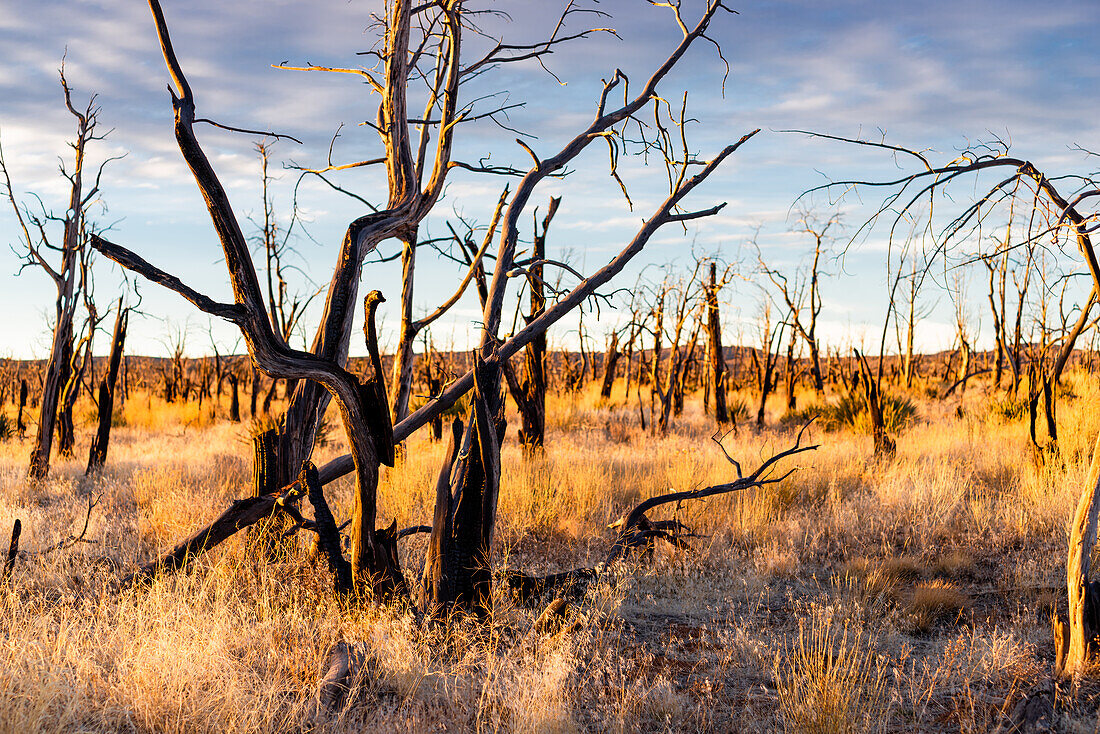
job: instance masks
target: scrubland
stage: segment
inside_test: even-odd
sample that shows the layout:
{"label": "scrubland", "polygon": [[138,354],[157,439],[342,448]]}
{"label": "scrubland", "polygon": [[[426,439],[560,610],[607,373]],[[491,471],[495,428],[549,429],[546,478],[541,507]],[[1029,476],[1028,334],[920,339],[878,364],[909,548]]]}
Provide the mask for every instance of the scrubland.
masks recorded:
{"label": "scrubland", "polygon": [[[532,629],[542,608],[518,606],[500,583],[493,619],[423,627],[406,610],[342,603],[333,597],[326,569],[308,559],[306,537],[284,561],[264,563],[240,533],[183,572],[120,591],[115,579],[210,520],[250,488],[250,425],[225,421],[225,407],[170,404],[135,392],[117,417],[107,469],[100,478],[83,477],[87,443],[78,443],[75,459],[55,461],[49,481],[31,485],[24,479],[29,441],[13,438],[0,445],[0,533],[20,518],[23,550],[9,585],[0,588],[0,727],[2,731],[266,732],[271,731],[594,731],[987,732],[999,727],[1022,695],[1051,674],[1050,614],[1064,598],[1067,530],[1100,424],[1100,385],[1083,372],[1065,379],[1058,450],[1037,457],[1028,439],[1026,417],[978,379],[963,393],[941,401],[922,388],[907,395],[917,409],[897,437],[898,457],[876,462],[869,435],[855,427],[808,429],[817,450],[793,458],[797,471],[778,485],[666,510],[697,534],[686,551],[663,543],[614,570],[555,635]],[[600,561],[614,535],[607,526],[645,496],[728,480],[733,475],[696,394],[664,437],[640,430],[636,400],[624,401],[620,383],[606,405],[587,392],[550,397],[546,452],[526,459],[510,436],[504,450],[496,557],[502,567],[548,572]],[[380,517],[402,526],[430,522],[433,487],[444,449],[421,432],[407,443],[404,462],[382,476]],[[363,641],[372,652],[367,676],[337,715],[320,714],[312,703],[325,652],[338,640]],[[796,424],[784,422],[776,402],[762,431],[742,422],[723,439],[726,450],[747,468],[792,443]],[[1058,714],[1064,730],[1095,731],[1099,688],[1085,680]],[[418,535],[400,542],[405,568],[419,570],[426,540]],[[350,484],[343,478],[327,490],[338,519],[350,513]],[[314,452],[318,463],[341,453],[338,431]],[[89,524],[82,542],[47,551],[82,528]],[[799,407],[818,400],[806,392]]]}

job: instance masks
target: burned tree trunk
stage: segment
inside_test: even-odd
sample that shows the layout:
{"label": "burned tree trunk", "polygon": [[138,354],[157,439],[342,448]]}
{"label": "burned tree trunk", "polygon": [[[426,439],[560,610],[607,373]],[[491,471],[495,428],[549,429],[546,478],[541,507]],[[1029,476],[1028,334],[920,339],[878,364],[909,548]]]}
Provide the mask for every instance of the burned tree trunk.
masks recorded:
{"label": "burned tree trunk", "polygon": [[[24,263],[41,267],[53,281],[56,289],[53,338],[43,377],[38,429],[29,462],[28,475],[29,479],[41,479],[47,477],[60,403],[73,346],[73,321],[83,287],[86,268],[86,226],[84,210],[98,190],[98,184],[88,192],[83,191],[83,170],[87,143],[102,137],[95,133],[99,109],[93,96],[82,113],[72,105],[71,93],[62,68],[61,81],[66,107],[77,121],[77,134],[70,146],[74,152],[73,169],[61,168],[70,185],[68,208],[63,221],[64,230],[61,244],[47,241],[46,230],[47,221],[32,215],[17,204],[7,168],[0,153],[0,170],[3,174],[9,199],[19,224],[26,250]],[[56,268],[47,261],[45,249],[61,252],[60,266]],[[36,243],[29,232],[36,228],[41,235]]]}
{"label": "burned tree trunk", "polygon": [[17,418],[17,429],[19,437],[22,438],[25,436],[26,426],[24,419],[24,411],[27,405],[28,391],[28,386],[25,378],[20,380],[19,400]]}
{"label": "burned tree trunk", "polygon": [[[520,414],[521,424],[519,435],[520,442],[526,452],[538,451],[543,447],[545,436],[546,362],[546,338],[543,332],[527,345],[524,352],[524,373],[517,382],[518,390],[511,390]],[[560,203],[560,197],[552,197],[540,231],[536,231],[532,247],[532,264],[529,269],[528,285],[530,296],[530,312],[523,317],[529,325],[543,314],[546,304],[543,281],[546,237],[547,231]]]}
{"label": "burned tree trunk", "polygon": [[75,442],[75,427],[73,419],[73,410],[83,384],[84,371],[91,360],[92,337],[97,321],[94,312],[89,312],[88,331],[70,352],[68,366],[59,399],[57,422],[58,440],[57,452],[60,457],[72,458]]}
{"label": "burned tree trunk", "polygon": [[786,398],[785,396],[786,407],[788,411],[793,411],[797,408],[795,391],[797,376],[797,372],[795,368],[794,345],[794,336],[793,332],[788,342],[785,370],[785,386]]}
{"label": "burned tree trunk", "polygon": [[[483,615],[491,610],[491,551],[500,478],[500,447],[505,430],[503,394],[500,389],[500,366],[479,359],[474,369],[475,385],[468,426],[460,439],[461,423],[456,422],[453,428],[452,443],[439,477],[432,531],[424,573],[427,606],[432,614],[446,613],[455,608],[472,609]],[[456,455],[456,448],[461,439],[462,452]]]}
{"label": "burned tree trunk", "polygon": [[90,474],[102,468],[106,460],[113,417],[115,390],[121,362],[128,322],[128,309],[123,307],[121,297],[117,306],[116,322],[113,333],[107,371],[99,386],[98,399],[98,428],[91,445],[86,474]]}
{"label": "burned tree trunk", "polygon": [[233,422],[240,422],[239,378],[236,371],[231,371],[227,377],[231,386],[231,399],[229,419]]}
{"label": "burned tree trunk", "polygon": [[709,268],[709,277],[704,291],[707,313],[707,320],[709,383],[713,395],[715,420],[720,426],[730,422],[730,418],[727,407],[726,392],[727,372],[722,345],[721,328],[716,277],[716,264],[711,262]]}
{"label": "burned tree trunk", "polygon": [[[281,473],[276,457],[278,442],[278,428],[272,428],[252,435],[253,451],[252,498],[258,498],[276,493],[289,482]],[[273,514],[268,520],[250,528],[250,542],[259,556],[269,562],[275,562],[284,554],[285,544],[280,542],[282,531],[286,529],[283,515]]]}
{"label": "burned tree trunk", "polygon": [[610,399],[613,384],[617,365],[620,355],[618,348],[618,333],[612,333],[611,339],[604,360],[604,373],[600,393],[600,397],[605,400]]}
{"label": "burned tree trunk", "polygon": [[863,355],[859,352],[854,350],[859,362],[863,378],[861,382],[863,389],[865,402],[868,413],[871,419],[874,444],[874,455],[876,459],[890,459],[896,454],[896,443],[886,432],[879,381],[873,375]]}

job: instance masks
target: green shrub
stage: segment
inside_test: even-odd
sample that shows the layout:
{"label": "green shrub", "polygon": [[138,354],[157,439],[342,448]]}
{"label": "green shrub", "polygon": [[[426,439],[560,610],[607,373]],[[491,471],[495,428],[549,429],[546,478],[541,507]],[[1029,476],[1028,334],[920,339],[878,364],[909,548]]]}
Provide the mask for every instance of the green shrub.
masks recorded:
{"label": "green shrub", "polygon": [[[835,431],[845,427],[868,433],[873,429],[864,398],[854,393],[850,392],[843,395],[835,402],[827,402],[823,404],[810,405],[798,410],[790,411],[781,418],[780,422],[785,425],[805,423],[817,415],[819,425],[827,431]],[[898,432],[905,429],[916,417],[916,407],[909,398],[898,396],[884,395],[882,399],[883,415],[886,430],[890,432]]]}
{"label": "green shrub", "polygon": [[990,416],[1004,422],[1008,422],[1022,420],[1028,416],[1028,401],[1025,399],[1006,396],[1001,398],[994,398],[988,402],[988,411]]}

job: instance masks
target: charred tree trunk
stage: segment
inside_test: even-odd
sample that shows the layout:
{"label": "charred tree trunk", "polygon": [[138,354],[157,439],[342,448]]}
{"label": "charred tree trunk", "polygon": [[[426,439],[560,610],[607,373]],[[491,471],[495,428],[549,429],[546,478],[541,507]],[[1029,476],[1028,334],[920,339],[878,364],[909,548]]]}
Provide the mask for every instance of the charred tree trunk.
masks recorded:
{"label": "charred tree trunk", "polygon": [[604,360],[604,372],[600,395],[602,399],[606,400],[610,399],[617,365],[620,355],[618,348],[618,335],[613,332]]}
{"label": "charred tree trunk", "polygon": [[27,405],[28,391],[28,387],[26,379],[21,379],[20,383],[19,400],[17,418],[17,429],[19,437],[24,438],[26,431],[26,425],[24,419],[24,411]]}
{"label": "charred tree trunk", "polygon": [[721,334],[721,323],[718,299],[718,288],[716,282],[716,263],[710,262],[709,277],[705,290],[707,314],[708,356],[710,383],[713,396],[716,423],[722,425],[731,422],[727,407],[726,392],[727,371],[724,357]]}
{"label": "charred tree trunk", "polygon": [[[90,359],[91,335],[84,337],[69,354],[69,365],[59,399],[57,424],[58,428],[58,456],[72,459],[75,443],[75,427],[73,419],[73,410],[81,389],[84,370]],[[90,328],[94,330],[94,324],[90,324]]]}
{"label": "charred tree trunk", "polygon": [[240,422],[239,377],[235,372],[231,372],[227,377],[231,386],[231,399],[229,419],[233,422]]}
{"label": "charred tree trunk", "polygon": [[893,439],[887,434],[882,406],[879,382],[874,377],[863,355],[855,351],[862,373],[862,384],[866,406],[871,419],[874,444],[874,455],[876,459],[890,459],[896,454],[896,445]]}
{"label": "charred tree trunk", "polygon": [[[519,433],[520,442],[526,452],[534,452],[543,448],[545,437],[546,361],[546,333],[541,333],[527,345],[524,351],[524,372],[518,383],[518,390],[512,390],[520,414],[521,426]],[[541,263],[545,258],[546,233],[560,203],[560,197],[553,197],[543,221],[541,232],[536,231],[532,246],[532,258],[536,264],[531,266],[528,282],[530,297],[530,312],[523,318],[528,325],[544,313],[546,305],[543,276],[544,269]]]}
{"label": "charred tree trunk", "polygon": [[[253,434],[253,468],[251,497],[257,498],[276,493],[289,482],[287,478],[281,475],[277,454],[279,433],[277,427]],[[250,538],[259,555],[269,562],[275,562],[284,554],[286,545],[279,540],[286,525],[281,514],[274,514],[266,521],[250,528]]]}
{"label": "charred tree trunk", "polygon": [[250,384],[250,410],[249,414],[251,419],[257,418],[257,395],[260,384],[260,376],[259,371],[254,362],[252,366]]}
{"label": "charred tree trunk", "polygon": [[792,334],[788,344],[786,359],[786,406],[788,411],[794,411],[796,407],[795,385],[797,377],[795,368],[794,355],[794,334]]}
{"label": "charred tree trunk", "polygon": [[[500,450],[505,430],[503,395],[499,388],[501,377],[500,368],[491,362],[483,362],[479,356],[475,369],[475,390],[465,433],[457,420],[452,431],[452,443],[438,480],[433,527],[425,564],[424,579],[428,610],[436,615],[459,609],[485,614],[491,611],[492,598],[491,575],[491,553],[500,476]],[[457,452],[460,440],[462,451]]]}
{"label": "charred tree trunk", "polygon": [[128,309],[123,307],[121,297],[117,306],[117,316],[112,338],[107,370],[99,386],[98,397],[98,428],[91,445],[86,474],[90,474],[102,468],[106,461],[114,408],[114,399],[128,322]]}

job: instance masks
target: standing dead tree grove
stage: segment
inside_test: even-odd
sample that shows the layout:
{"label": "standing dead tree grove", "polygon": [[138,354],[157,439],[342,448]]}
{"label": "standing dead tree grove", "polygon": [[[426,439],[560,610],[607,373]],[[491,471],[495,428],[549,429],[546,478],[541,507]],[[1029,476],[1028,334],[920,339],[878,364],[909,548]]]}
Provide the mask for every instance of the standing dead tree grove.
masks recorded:
{"label": "standing dead tree grove", "polygon": [[[354,470],[355,488],[351,530],[350,586],[383,597],[412,596],[397,558],[395,528],[378,527],[376,492],[380,465],[392,452],[392,446],[436,417],[472,388],[476,393],[469,414],[441,471],[423,585],[427,610],[486,609],[491,597],[492,546],[500,475],[500,443],[503,436],[501,365],[617,275],[662,226],[713,216],[723,205],[696,210],[683,209],[684,199],[757,131],[750,132],[704,161],[689,151],[683,132],[690,119],[684,108],[674,117],[656,90],[696,41],[704,38],[717,13],[729,10],[718,0],[710,0],[695,25],[688,27],[677,3],[668,8],[683,36],[638,91],[632,94],[628,77],[618,70],[603,85],[592,121],[549,157],[520,142],[534,162],[522,175],[502,218],[494,268],[487,287],[476,367],[391,429],[389,411],[372,399],[377,387],[365,388],[344,368],[363,257],[385,239],[413,242],[416,228],[438,200],[447,172],[459,164],[449,156],[460,121],[477,116],[460,102],[460,81],[496,64],[548,54],[559,44],[594,32],[564,34],[561,23],[549,38],[534,44],[496,43],[480,60],[464,62],[462,38],[477,17],[458,0],[417,4],[396,0],[387,5],[382,50],[375,53],[383,70],[345,69],[364,78],[381,99],[377,128],[386,152],[375,162],[386,167],[390,190],[387,207],[354,220],[347,230],[330,286],[321,326],[310,352],[293,349],[272,327],[249,248],[227,194],[196,136],[196,97],[175,54],[160,2],[149,2],[171,80],[177,142],[204,198],[221,243],[235,302],[218,303],[127,249],[95,236],[92,245],[115,262],[178,293],[203,311],[237,325],[255,364],[272,377],[301,380],[288,413],[280,447],[302,467],[312,448],[318,410],[331,398],[339,408],[351,453],[319,469],[316,486]],[[509,337],[500,336],[503,309],[516,268],[548,263],[516,262],[520,222],[538,185],[567,168],[592,143],[602,139],[614,149],[628,145],[625,127],[636,122],[649,107],[663,133],[643,145],[649,155],[662,154],[670,174],[668,193],[610,262],[546,306],[542,313]],[[151,563],[153,570],[176,566],[252,521],[261,519],[305,493],[298,482],[281,495],[271,494],[238,503],[220,519],[181,545],[169,560]],[[406,109],[413,75],[435,81],[424,118],[411,118]],[[419,69],[428,48],[437,50],[429,70]],[[420,125],[420,144],[412,145],[411,125]],[[435,133],[434,165],[428,162],[429,139]],[[611,105],[612,93],[623,93],[622,105]],[[319,510],[314,527],[328,526]],[[327,397],[304,400],[311,389]],[[296,409],[313,419],[294,419]],[[562,18],[575,12],[571,3]],[[341,559],[330,557],[337,570]]]}
{"label": "standing dead tree grove", "polygon": [[[1088,176],[1051,176],[1029,160],[1011,155],[1008,143],[998,140],[968,148],[946,163],[934,161],[930,153],[877,141],[809,133],[813,136],[886,151],[898,161],[910,161],[914,168],[886,181],[854,180],[831,182],[817,188],[856,192],[874,188],[888,192],[863,228],[871,227],[881,217],[891,218],[890,233],[917,220],[917,208],[926,207],[926,231],[932,233],[939,256],[953,245],[977,234],[994,213],[1007,204],[1011,224],[1016,206],[1031,212],[1021,242],[1029,252],[1021,272],[1013,271],[1020,297],[1017,322],[1036,261],[1031,248],[1044,247],[1056,252],[1063,243],[1074,243],[1080,259],[1077,268],[1088,275],[1091,285],[1081,300],[1079,321],[1086,324],[1100,288],[1100,267],[1090,235],[1100,226],[1100,212],[1090,211],[1084,205],[1100,196],[1100,182]],[[1059,675],[1075,676],[1100,657],[1093,641],[1100,616],[1100,596],[1089,577],[1089,557],[1097,541],[1100,494],[1097,490],[1100,442],[1071,527],[1067,568],[1068,615],[1055,619],[1056,665]],[[1051,440],[1056,439],[1052,382],[1041,362],[1032,372],[1031,403],[1033,441],[1037,395],[1042,392]],[[951,215],[945,225],[933,231],[933,215],[938,201],[947,200],[950,184],[960,181],[977,188],[979,195],[960,207],[947,207]],[[1083,329],[1066,329],[1060,354],[1068,354]],[[998,258],[1009,245],[1008,237],[993,255]],[[1002,327],[1001,340],[1007,330]]]}

